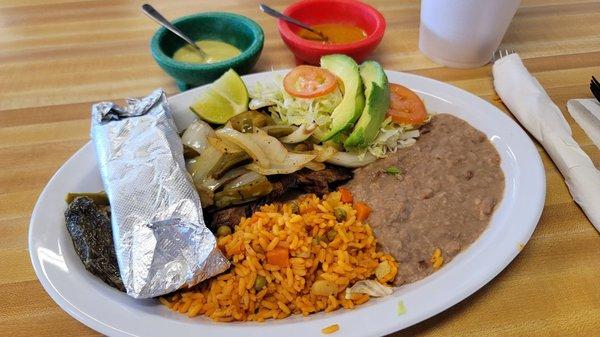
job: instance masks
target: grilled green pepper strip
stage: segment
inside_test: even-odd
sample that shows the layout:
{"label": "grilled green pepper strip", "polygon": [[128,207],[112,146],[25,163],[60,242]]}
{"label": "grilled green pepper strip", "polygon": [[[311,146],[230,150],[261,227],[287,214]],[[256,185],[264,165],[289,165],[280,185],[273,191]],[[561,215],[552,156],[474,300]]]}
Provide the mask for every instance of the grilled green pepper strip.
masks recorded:
{"label": "grilled green pepper strip", "polygon": [[249,124],[247,120],[249,119],[251,122],[251,126],[259,128],[269,125],[276,124],[271,117],[264,113],[253,111],[249,111],[243,112],[234,116],[229,121],[234,129],[240,132],[244,132],[244,126],[248,127],[246,126]]}
{"label": "grilled green pepper strip", "polygon": [[234,153],[227,153],[223,154],[217,163],[213,167],[210,171],[207,177],[211,177],[215,179],[219,179],[228,171],[235,166],[239,165],[244,162],[250,160],[250,156],[245,152],[241,151]]}
{"label": "grilled green pepper strip", "polygon": [[254,128],[252,119],[248,118],[242,120],[241,127],[241,132],[244,133],[250,133],[254,132]]}
{"label": "grilled green pepper strip", "polygon": [[272,191],[272,185],[265,176],[260,176],[260,177],[247,184],[237,187],[228,189],[215,193],[214,198],[216,208],[219,209],[232,205],[240,204],[257,198],[266,195]]}

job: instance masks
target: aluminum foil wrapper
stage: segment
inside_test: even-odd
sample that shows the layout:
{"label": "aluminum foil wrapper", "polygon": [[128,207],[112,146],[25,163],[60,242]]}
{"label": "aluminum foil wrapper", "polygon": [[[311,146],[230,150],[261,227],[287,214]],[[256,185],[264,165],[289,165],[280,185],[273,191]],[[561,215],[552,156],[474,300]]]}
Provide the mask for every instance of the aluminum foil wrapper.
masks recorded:
{"label": "aluminum foil wrapper", "polygon": [[121,276],[128,295],[137,298],[150,298],[166,294],[185,286],[192,286],[229,268],[229,262],[221,253],[216,244],[216,239],[204,223],[200,200],[185,166],[183,147],[163,91],[157,90],[141,100],[130,99],[126,108],[107,102],[95,104],[92,109],[91,135],[95,146],[103,183],[110,201],[114,242]]}

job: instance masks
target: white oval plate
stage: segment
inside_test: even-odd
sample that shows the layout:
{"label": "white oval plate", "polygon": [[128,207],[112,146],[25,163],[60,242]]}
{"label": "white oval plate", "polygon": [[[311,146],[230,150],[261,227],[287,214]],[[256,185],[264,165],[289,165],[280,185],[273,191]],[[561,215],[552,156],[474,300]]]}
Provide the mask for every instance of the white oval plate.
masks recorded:
{"label": "white oval plate", "polygon": [[[286,319],[261,323],[215,323],[201,316],[193,319],[172,312],[154,300],[136,300],[111,288],[85,270],[75,252],[65,227],[63,213],[66,208],[64,197],[69,191],[100,191],[102,187],[92,144],[88,143],[64,164],[53,177],[40,195],[32,215],[29,234],[29,248],[34,269],[45,290],[65,311],[86,325],[104,334],[116,336],[296,336],[319,335],[322,328],[336,323],[341,327],[336,336],[366,336],[381,335],[405,328],[437,314],[464,299],[487,283],[510,263],[530,237],[540,217],[545,197],[545,174],[539,155],[531,141],[521,128],[501,111],[479,97],[447,84],[415,75],[388,71],[389,82],[402,84],[415,90],[424,100],[429,111],[456,115],[485,133],[499,152],[505,177],[504,197],[494,214],[489,226],[476,242],[436,273],[418,282],[401,287],[388,297],[371,301],[354,310],[340,310],[329,314],[321,313],[307,317],[293,316]],[[197,88],[169,98],[179,128],[183,127],[195,119],[187,109],[203,88]],[[250,89],[254,83],[273,80],[274,72],[248,75],[243,78]],[[401,300],[407,311],[400,316],[396,310]]]}

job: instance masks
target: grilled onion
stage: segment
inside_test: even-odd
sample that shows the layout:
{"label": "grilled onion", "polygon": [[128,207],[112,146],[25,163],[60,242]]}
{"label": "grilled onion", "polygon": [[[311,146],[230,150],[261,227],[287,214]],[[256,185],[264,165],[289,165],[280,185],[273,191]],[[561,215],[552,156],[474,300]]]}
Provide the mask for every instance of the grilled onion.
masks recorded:
{"label": "grilled onion", "polygon": [[271,136],[278,138],[284,137],[289,135],[298,129],[296,126],[290,125],[269,125],[264,127],[261,129]]}
{"label": "grilled onion", "polygon": [[307,139],[315,132],[317,124],[313,123],[308,126],[304,124],[302,125],[292,133],[286,136],[279,139],[281,142],[286,143],[293,144],[301,142]]}
{"label": "grilled onion", "polygon": [[210,125],[203,121],[199,119],[195,121],[186,129],[181,138],[183,144],[193,149],[200,154],[204,151],[205,148],[209,146],[208,137],[214,137],[215,132]]}
{"label": "grilled onion", "polygon": [[249,170],[243,167],[239,167],[230,170],[217,180],[213,177],[209,177],[204,180],[201,185],[213,191],[215,191],[223,185],[244,174],[249,172]]}
{"label": "grilled onion", "polygon": [[208,137],[208,140],[209,144],[218,149],[220,152],[225,153],[237,153],[242,151],[242,149],[236,145],[232,143],[225,141],[222,139],[215,136],[216,137]]}
{"label": "grilled onion", "polygon": [[217,137],[234,144],[240,147],[262,166],[267,168],[271,163],[265,152],[261,149],[259,145],[254,142],[249,136],[249,134],[245,134],[231,128],[222,128],[216,131]]}
{"label": "grilled onion", "polygon": [[361,167],[371,163],[377,160],[377,157],[368,152],[361,154],[357,154],[345,152],[337,152],[326,160],[327,163],[329,163],[340,166],[351,168]]}
{"label": "grilled onion", "polygon": [[191,175],[195,184],[201,184],[204,179],[208,176],[210,172],[221,159],[224,154],[212,146],[207,146],[204,150],[199,156],[192,159],[188,161],[187,166],[187,170]]}
{"label": "grilled onion", "polygon": [[284,161],[277,163],[271,163],[271,165],[267,167],[264,167],[255,163],[249,164],[245,167],[251,170],[265,175],[286,174],[292,173],[299,170],[314,159],[317,155],[311,154],[288,153]]}
{"label": "grilled onion", "polygon": [[317,155],[315,159],[315,161],[320,162],[324,162],[334,155],[339,151],[333,147],[329,145],[317,146],[319,145],[314,145],[313,148],[314,148],[313,152]]}
{"label": "grilled onion", "polygon": [[253,141],[262,149],[271,162],[271,163],[276,162],[275,163],[284,161],[287,155],[287,151],[283,144],[279,140],[274,137],[270,136],[262,130],[256,129],[254,133],[246,135]]}

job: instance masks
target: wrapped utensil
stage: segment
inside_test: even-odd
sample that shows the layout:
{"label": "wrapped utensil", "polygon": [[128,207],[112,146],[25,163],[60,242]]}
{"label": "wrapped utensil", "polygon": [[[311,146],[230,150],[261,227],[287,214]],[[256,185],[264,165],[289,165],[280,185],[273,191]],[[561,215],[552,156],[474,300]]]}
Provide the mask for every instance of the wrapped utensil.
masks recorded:
{"label": "wrapped utensil", "polygon": [[552,101],[538,81],[527,71],[518,54],[510,54],[496,61],[493,66],[494,87],[504,103],[525,129],[540,142],[563,176],[573,198],[580,206],[592,224],[600,232],[600,171],[596,169],[590,158],[573,139],[570,127],[560,110]]}
{"label": "wrapped utensil", "polygon": [[571,116],[578,124],[597,147],[600,148],[600,101],[593,99],[570,99],[567,103],[567,108]]}
{"label": "wrapped utensil", "polygon": [[143,99],[129,99],[125,108],[109,102],[95,104],[92,109],[91,133],[104,186],[110,201],[114,243],[121,276],[128,295],[137,298],[148,298],[163,295],[185,286],[190,286],[224,271],[229,267],[229,263],[216,246],[216,238],[205,226],[199,197],[186,170],[183,155],[183,147],[163,91],[158,89]]}

